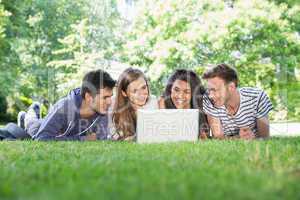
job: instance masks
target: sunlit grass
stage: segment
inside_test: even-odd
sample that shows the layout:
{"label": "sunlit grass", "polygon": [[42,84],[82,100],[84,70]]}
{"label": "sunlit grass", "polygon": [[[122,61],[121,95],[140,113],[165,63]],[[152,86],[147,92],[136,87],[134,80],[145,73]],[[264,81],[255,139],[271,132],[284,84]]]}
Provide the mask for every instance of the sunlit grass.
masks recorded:
{"label": "sunlit grass", "polygon": [[28,141],[6,142],[0,142],[0,199],[93,199],[97,198],[104,199],[203,199],[211,198],[216,199],[230,199],[234,198],[243,199],[300,199],[300,138],[274,138],[269,140],[259,141],[219,141],[213,140],[194,143],[152,144],[146,145],[131,143],[95,142],[49,142],[51,143]]}

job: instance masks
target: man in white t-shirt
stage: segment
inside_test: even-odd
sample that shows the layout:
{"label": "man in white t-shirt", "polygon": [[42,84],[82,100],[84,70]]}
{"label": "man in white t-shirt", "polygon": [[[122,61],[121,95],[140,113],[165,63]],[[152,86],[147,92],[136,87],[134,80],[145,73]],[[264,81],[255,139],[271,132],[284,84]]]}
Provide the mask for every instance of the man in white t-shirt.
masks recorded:
{"label": "man in white t-shirt", "polygon": [[207,80],[207,93],[204,97],[203,106],[204,111],[207,115],[209,124],[214,138],[222,139],[231,138],[253,139],[256,138],[265,138],[269,137],[269,123],[268,114],[271,109],[272,111],[272,104],[265,92],[257,88],[246,87],[238,88],[238,76],[236,70],[225,64],[221,64],[209,69],[203,74],[203,79]]}

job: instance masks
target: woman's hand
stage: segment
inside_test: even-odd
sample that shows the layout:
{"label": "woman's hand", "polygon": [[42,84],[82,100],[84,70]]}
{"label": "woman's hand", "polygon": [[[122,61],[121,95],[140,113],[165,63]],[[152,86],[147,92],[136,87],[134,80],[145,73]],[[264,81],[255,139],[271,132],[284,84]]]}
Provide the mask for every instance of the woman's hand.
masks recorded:
{"label": "woman's hand", "polygon": [[131,135],[133,136],[129,136],[124,139],[124,141],[134,141],[135,139],[135,135]]}
{"label": "woman's hand", "polygon": [[124,137],[123,135],[123,137],[119,134],[115,133],[117,134],[112,135],[112,137],[111,137],[113,141],[134,141],[135,139],[135,135]]}
{"label": "woman's hand", "polygon": [[116,133],[117,134],[113,134],[111,138],[114,142],[115,141],[120,140],[121,136],[120,135]]}

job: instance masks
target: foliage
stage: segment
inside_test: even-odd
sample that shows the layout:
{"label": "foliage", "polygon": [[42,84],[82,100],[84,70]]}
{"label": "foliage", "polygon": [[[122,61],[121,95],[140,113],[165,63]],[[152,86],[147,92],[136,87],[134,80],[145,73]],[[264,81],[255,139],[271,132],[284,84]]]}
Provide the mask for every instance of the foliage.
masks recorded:
{"label": "foliage", "polygon": [[59,44],[58,39],[69,33],[70,27],[69,25],[80,19],[81,16],[84,11],[84,0],[78,0],[74,1],[66,0],[8,0],[2,2],[4,9],[10,12],[9,21],[6,26],[6,37],[5,39],[8,44],[4,55],[9,62],[4,63],[3,67],[9,75],[5,75],[7,80],[0,80],[5,86],[6,90],[5,93],[12,102],[8,103],[13,106],[18,106],[16,100],[20,94],[37,100],[44,98],[55,99],[52,86],[53,73],[47,66],[48,60],[52,60],[56,57],[52,53],[52,49],[58,48]]}
{"label": "foliage", "polygon": [[36,101],[47,100],[53,104],[58,98],[67,94],[70,89],[78,86],[84,73],[95,68],[109,69],[114,62],[126,65],[134,65],[145,69],[151,80],[153,94],[160,95],[168,76],[177,68],[187,68],[195,70],[201,75],[206,67],[223,61],[238,68],[242,86],[256,86],[265,89],[270,96],[275,107],[273,119],[277,120],[286,119],[300,119],[299,109],[300,105],[299,87],[300,73],[300,6],[297,0],[271,0],[267,1],[257,0],[231,0],[196,1],[168,0],[164,1],[156,0],[126,1],[136,5],[134,13],[137,13],[132,23],[122,17],[118,9],[118,0],[3,0],[0,3],[0,83],[2,87],[1,91],[7,102],[9,110],[14,113],[25,108],[19,100],[19,96],[24,96]]}
{"label": "foliage", "polygon": [[[240,0],[230,4],[220,0],[208,1],[150,1],[145,1],[139,6],[140,10],[132,29],[128,35],[128,41],[124,48],[124,58],[127,62],[145,67],[152,80],[152,84],[156,89],[156,95],[160,92],[168,75],[176,68],[191,68],[203,73],[203,67],[224,62],[236,67],[239,71],[241,86],[256,86],[266,90],[271,97],[276,109],[289,109],[289,116],[295,117],[295,104],[300,106],[300,100],[288,108],[288,91],[286,85],[297,81],[295,74],[295,69],[300,68],[300,37],[297,29],[299,22],[293,17],[299,14],[300,7],[296,6],[291,9],[284,4],[277,5],[271,2],[254,0],[248,1]],[[288,116],[274,116],[284,118]]]}
{"label": "foliage", "polygon": [[57,85],[57,93],[63,93],[70,89],[80,85],[81,79],[85,73],[96,68],[108,69],[111,61],[117,59],[118,50],[121,46],[122,43],[121,28],[123,28],[124,22],[120,17],[117,8],[116,1],[110,0],[95,1],[91,0],[87,5],[90,11],[87,16],[76,23],[71,25],[71,33],[63,38],[59,39],[59,41],[62,46],[61,48],[53,50],[53,54],[57,55],[61,58],[48,62],[48,66],[54,69],[57,75],[55,81]]}
{"label": "foliage", "polygon": [[5,117],[7,117],[6,114],[7,105],[6,98],[1,92],[0,95],[0,121],[4,121]]}

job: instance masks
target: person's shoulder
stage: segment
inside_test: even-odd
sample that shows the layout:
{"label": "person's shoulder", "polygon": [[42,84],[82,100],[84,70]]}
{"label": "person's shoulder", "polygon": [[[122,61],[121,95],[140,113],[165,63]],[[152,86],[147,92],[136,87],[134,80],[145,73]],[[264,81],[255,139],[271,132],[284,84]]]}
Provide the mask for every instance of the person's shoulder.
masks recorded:
{"label": "person's shoulder", "polygon": [[247,93],[256,93],[254,94],[259,93],[263,90],[262,89],[255,87],[242,87],[238,89],[241,91]]}
{"label": "person's shoulder", "polygon": [[204,113],[211,116],[215,118],[220,118],[220,113],[224,112],[223,111],[222,107],[215,107],[212,101],[207,94],[204,94],[203,97],[203,109]]}
{"label": "person's shoulder", "polygon": [[79,110],[82,102],[82,98],[79,90],[76,90],[74,89],[67,95],[61,98],[57,101],[56,102],[49,111],[49,113],[52,112],[56,112],[65,115],[72,115]]}
{"label": "person's shoulder", "polygon": [[144,105],[144,109],[157,109],[158,107],[158,98],[156,96],[152,95],[150,95],[148,100],[145,106]]}
{"label": "person's shoulder", "polygon": [[216,108],[214,107],[212,102],[207,94],[204,94],[203,97],[203,106],[212,108]]}
{"label": "person's shoulder", "polygon": [[51,110],[55,110],[62,109],[65,107],[66,107],[66,105],[70,104],[71,100],[67,97],[63,97],[61,98],[54,103],[51,109]]}
{"label": "person's shoulder", "polygon": [[257,98],[263,93],[263,90],[259,88],[253,87],[243,87],[239,89],[240,92],[242,96],[248,97]]}

